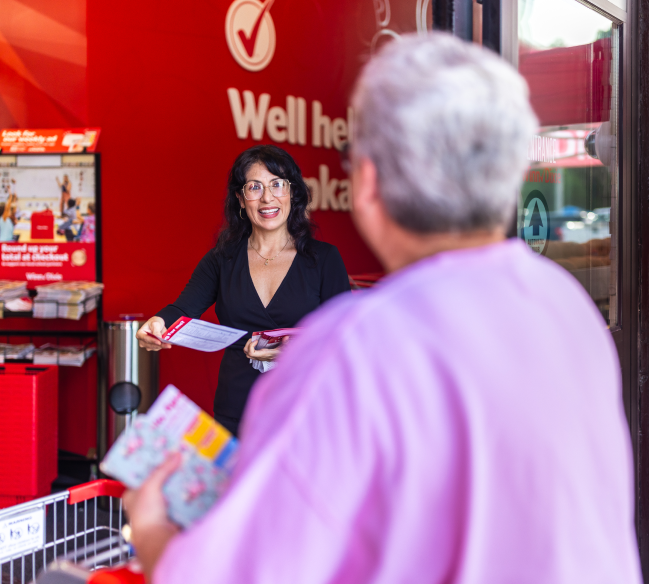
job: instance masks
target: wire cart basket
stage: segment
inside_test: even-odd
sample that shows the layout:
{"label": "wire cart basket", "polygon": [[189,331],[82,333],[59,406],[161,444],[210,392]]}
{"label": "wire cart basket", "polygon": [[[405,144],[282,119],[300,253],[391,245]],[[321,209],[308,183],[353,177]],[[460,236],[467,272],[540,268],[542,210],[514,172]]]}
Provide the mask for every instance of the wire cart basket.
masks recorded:
{"label": "wire cart basket", "polygon": [[122,534],[128,530],[124,517],[121,497],[125,489],[120,482],[102,479],[68,489],[65,491],[0,510],[0,584],[24,584],[35,581],[38,574],[40,583],[124,582],[144,581],[141,575],[130,574],[136,578],[103,580],[88,575],[100,575],[99,568],[123,565],[134,553]]}

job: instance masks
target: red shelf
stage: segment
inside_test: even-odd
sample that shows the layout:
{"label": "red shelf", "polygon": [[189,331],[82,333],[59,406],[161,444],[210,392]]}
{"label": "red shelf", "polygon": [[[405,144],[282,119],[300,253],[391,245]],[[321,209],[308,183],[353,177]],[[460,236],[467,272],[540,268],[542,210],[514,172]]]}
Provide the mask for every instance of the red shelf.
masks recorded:
{"label": "red shelf", "polygon": [[79,321],[67,319],[45,319],[25,317],[12,317],[0,319],[0,331],[39,333],[60,331],[81,332],[97,332],[97,310],[94,310],[89,313],[83,315]]}

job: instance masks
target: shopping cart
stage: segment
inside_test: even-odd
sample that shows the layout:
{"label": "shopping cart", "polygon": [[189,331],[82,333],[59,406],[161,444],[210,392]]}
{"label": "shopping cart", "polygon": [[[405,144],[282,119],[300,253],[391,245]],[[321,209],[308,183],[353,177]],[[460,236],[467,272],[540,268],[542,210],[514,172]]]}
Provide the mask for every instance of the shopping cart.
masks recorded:
{"label": "shopping cart", "polygon": [[349,275],[348,276],[349,281],[352,291],[356,291],[372,287],[385,275],[381,273],[371,273],[373,274]]}
{"label": "shopping cart", "polygon": [[72,488],[66,491],[0,510],[0,584],[24,584],[34,581],[39,573],[38,582],[43,584],[66,583],[135,583],[144,581],[143,576],[123,567],[132,556],[132,547],[127,543],[128,529],[124,519],[121,497],[125,486],[115,481],[102,479]]}

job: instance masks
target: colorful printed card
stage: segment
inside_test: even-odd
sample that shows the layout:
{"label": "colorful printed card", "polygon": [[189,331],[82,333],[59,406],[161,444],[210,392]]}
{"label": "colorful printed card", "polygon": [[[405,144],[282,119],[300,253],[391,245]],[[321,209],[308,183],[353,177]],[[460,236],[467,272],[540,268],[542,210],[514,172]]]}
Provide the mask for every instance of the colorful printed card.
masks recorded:
{"label": "colorful printed card", "polygon": [[169,384],[146,414],[137,416],[131,427],[122,433],[101,463],[101,471],[119,480],[132,489],[139,488],[153,470],[165,461],[170,452],[182,452],[182,462],[180,467],[169,479],[162,490],[167,500],[169,518],[186,528],[204,515],[220,497],[227,487],[237,459],[238,441],[229,432],[173,386]]}

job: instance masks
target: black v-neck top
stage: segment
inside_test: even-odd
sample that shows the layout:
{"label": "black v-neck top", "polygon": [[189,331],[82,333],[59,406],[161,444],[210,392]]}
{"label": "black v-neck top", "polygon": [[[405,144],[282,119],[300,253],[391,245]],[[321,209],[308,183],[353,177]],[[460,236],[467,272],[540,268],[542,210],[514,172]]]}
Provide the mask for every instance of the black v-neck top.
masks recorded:
{"label": "black v-neck top", "polygon": [[198,264],[185,288],[176,301],[157,313],[168,327],[181,316],[199,318],[214,302],[216,315],[222,325],[248,331],[247,335],[225,350],[220,369],[214,403],[214,417],[236,434],[251,387],[260,373],[251,366],[242,349],[254,331],[293,327],[306,315],[337,294],[350,290],[346,269],[336,246],[315,240],[311,242],[316,256],[315,260],[297,253],[285,277],[267,307],[263,306],[252,281],[248,262],[247,239],[243,239],[230,254],[216,254],[214,250],[209,251]]}

